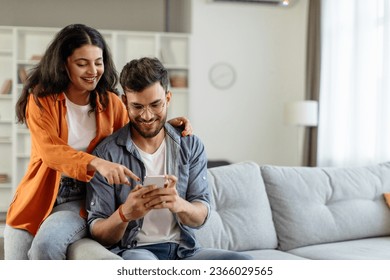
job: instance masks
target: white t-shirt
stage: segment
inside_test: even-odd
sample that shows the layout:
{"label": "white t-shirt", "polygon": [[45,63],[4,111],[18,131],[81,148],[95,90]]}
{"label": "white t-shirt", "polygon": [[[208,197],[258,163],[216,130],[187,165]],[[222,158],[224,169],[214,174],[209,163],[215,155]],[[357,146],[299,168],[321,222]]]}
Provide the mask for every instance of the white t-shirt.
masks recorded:
{"label": "white t-shirt", "polygon": [[85,151],[90,143],[96,136],[96,123],[95,112],[88,113],[91,109],[91,105],[78,105],[72,102],[66,97],[66,105],[67,109],[66,118],[68,126],[68,144],[73,148],[80,151]]}
{"label": "white t-shirt", "polygon": [[[169,209],[152,209],[144,218],[142,228],[136,238],[139,246],[158,243],[173,242],[179,243],[180,237],[180,230],[172,214]],[[164,140],[158,149],[154,154],[150,154],[146,153],[136,146],[145,165],[146,171],[146,175],[162,175],[166,174],[165,166],[166,148],[166,141]]]}

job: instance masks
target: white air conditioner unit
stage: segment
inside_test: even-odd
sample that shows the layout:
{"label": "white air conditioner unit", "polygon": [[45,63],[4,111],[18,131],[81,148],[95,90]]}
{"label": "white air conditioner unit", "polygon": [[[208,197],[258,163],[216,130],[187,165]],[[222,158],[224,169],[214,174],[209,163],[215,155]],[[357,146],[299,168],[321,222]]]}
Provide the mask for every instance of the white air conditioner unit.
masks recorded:
{"label": "white air conditioner unit", "polygon": [[288,6],[293,1],[291,0],[210,0],[213,2],[226,2],[245,3],[252,3],[263,4],[267,4],[283,6]]}

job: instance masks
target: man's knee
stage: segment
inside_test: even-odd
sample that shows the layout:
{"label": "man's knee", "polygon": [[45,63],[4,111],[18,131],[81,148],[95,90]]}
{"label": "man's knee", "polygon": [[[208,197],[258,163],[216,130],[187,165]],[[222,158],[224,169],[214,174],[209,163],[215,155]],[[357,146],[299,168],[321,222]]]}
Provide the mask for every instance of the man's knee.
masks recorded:
{"label": "man's knee", "polygon": [[209,248],[205,249],[203,248],[196,252],[194,256],[193,256],[188,259],[201,260],[249,260],[254,259],[248,254],[234,251],[217,249],[211,249]]}
{"label": "man's knee", "polygon": [[126,250],[121,256],[123,259],[128,260],[158,260],[158,258],[151,252],[147,250],[143,249],[129,249],[131,250]]}

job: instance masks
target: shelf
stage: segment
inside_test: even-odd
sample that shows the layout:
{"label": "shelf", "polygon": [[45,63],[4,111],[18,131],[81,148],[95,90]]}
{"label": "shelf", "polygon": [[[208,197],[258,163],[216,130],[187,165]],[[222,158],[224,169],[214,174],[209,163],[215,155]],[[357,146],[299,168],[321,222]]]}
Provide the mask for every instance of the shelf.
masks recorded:
{"label": "shelf", "polygon": [[12,124],[12,120],[2,119],[0,119],[0,124]]}
{"label": "shelf", "polygon": [[10,94],[0,94],[0,100],[12,100],[12,95]]}
{"label": "shelf", "polygon": [[0,49],[0,55],[12,56],[13,53],[12,50],[6,49]]}
{"label": "shelf", "polygon": [[29,134],[30,132],[28,128],[18,128],[17,131],[18,134]]}
{"label": "shelf", "polygon": [[40,62],[37,60],[18,60],[17,63],[18,65],[23,66],[34,66],[38,63]]}
{"label": "shelf", "polygon": [[8,180],[5,182],[0,182],[0,189],[11,189],[12,187],[11,179],[9,177]]}
{"label": "shelf", "polygon": [[164,67],[168,70],[187,70],[185,71],[189,70],[189,69],[188,65],[182,64],[183,65],[169,64],[164,64]]}
{"label": "shelf", "polygon": [[5,138],[1,137],[0,138],[0,144],[12,144],[12,142],[11,138],[9,138],[3,137]]}
{"label": "shelf", "polygon": [[17,45],[17,49],[16,56],[19,62],[25,63],[29,65],[32,63],[36,63],[36,61],[31,61],[31,57],[42,55],[48,45],[53,39],[54,35],[60,30],[56,28],[51,28],[21,27],[16,29]]}
{"label": "shelf", "polygon": [[30,154],[17,154],[17,158],[20,159],[29,159],[30,158]]}
{"label": "shelf", "polygon": [[187,94],[189,90],[188,88],[172,87],[171,87],[170,91],[174,94]]}

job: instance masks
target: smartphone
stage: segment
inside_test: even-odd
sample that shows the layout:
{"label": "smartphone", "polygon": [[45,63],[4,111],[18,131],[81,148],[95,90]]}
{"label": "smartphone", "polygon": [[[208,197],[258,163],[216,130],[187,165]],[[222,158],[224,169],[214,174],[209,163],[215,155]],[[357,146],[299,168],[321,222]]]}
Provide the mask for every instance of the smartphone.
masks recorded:
{"label": "smartphone", "polygon": [[154,176],[145,176],[143,184],[143,186],[154,185],[155,185],[159,188],[163,188],[165,184],[166,180],[165,175],[156,175]]}

